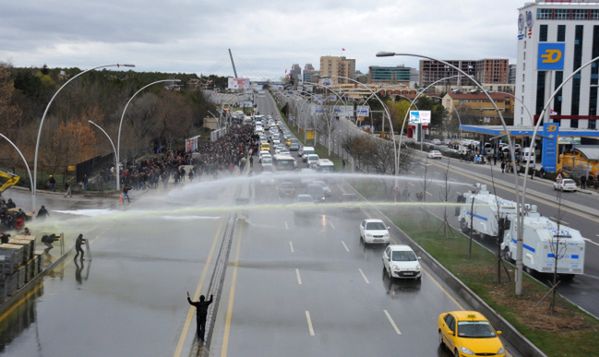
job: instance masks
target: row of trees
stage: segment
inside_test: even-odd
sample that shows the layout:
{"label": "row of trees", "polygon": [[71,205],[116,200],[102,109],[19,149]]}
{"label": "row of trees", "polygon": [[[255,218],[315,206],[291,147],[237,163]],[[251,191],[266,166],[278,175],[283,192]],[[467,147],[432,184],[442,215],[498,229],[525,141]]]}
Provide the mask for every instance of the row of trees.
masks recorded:
{"label": "row of trees", "polygon": [[[101,155],[110,153],[112,149],[107,139],[95,128],[88,124],[89,119],[102,126],[115,141],[123,107],[132,94],[144,85],[157,80],[172,78],[181,79],[181,88],[156,85],[139,94],[129,107],[122,129],[121,154],[122,159],[132,158],[159,147],[179,147],[183,145],[183,139],[198,132],[208,111],[215,111],[214,107],[203,95],[199,88],[184,86],[189,80],[198,78],[195,74],[119,71],[104,70],[91,72],[70,83],[58,96],[52,106],[44,124],[40,146],[40,168],[48,173],[60,173],[68,166]],[[81,71],[76,68],[57,69],[41,68],[16,68],[6,64],[0,64],[0,131],[16,143],[28,159],[32,159],[40,120],[50,98],[63,83]],[[0,148],[4,154],[1,158],[0,166],[6,168],[21,167],[19,158],[6,143],[0,141]],[[211,83],[216,83],[216,76]]]}

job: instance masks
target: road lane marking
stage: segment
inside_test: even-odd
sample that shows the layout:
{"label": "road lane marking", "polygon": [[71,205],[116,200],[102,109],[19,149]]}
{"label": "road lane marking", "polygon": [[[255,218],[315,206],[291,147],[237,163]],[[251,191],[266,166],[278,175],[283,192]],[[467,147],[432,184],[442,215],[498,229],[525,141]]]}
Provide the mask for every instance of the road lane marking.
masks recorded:
{"label": "road lane marking", "polygon": [[289,230],[289,227],[287,221],[285,221],[284,224],[286,230]]}
{"label": "road lane marking", "polygon": [[311,336],[315,336],[314,328],[313,327],[312,322],[309,311],[307,310],[305,310],[305,314],[307,322],[309,335]]}
{"label": "road lane marking", "polygon": [[289,248],[291,253],[294,253],[294,247],[292,241],[289,241]]}
{"label": "road lane marking", "polygon": [[343,240],[341,240],[341,243],[346,251],[347,251],[349,254],[350,250],[349,248]]}
{"label": "road lane marking", "polygon": [[430,196],[433,196],[432,193],[431,193],[427,191],[426,194]]}
{"label": "road lane marking", "polygon": [[417,174],[414,172],[416,171],[411,170],[408,172],[413,175]]}
{"label": "road lane marking", "polygon": [[329,220],[328,222],[332,229],[336,229],[336,228],[333,223]]}
{"label": "road lane marking", "polygon": [[569,225],[569,223],[563,220],[560,220],[552,216],[549,218],[556,222],[560,221],[560,223],[565,225]]}
{"label": "road lane marking", "polygon": [[414,183],[412,182],[408,182],[408,184],[410,187],[414,187]]}
{"label": "road lane marking", "polygon": [[297,268],[295,269],[296,275],[296,277],[298,285],[302,285],[302,281],[299,269]]}
{"label": "road lane marking", "polygon": [[366,284],[370,284],[370,283],[365,274],[361,268],[358,268],[359,271],[362,277]]}
{"label": "road lane marking", "polygon": [[583,238],[586,242],[590,243],[596,246],[599,246],[599,243],[593,241],[587,238]]}
{"label": "road lane marking", "polygon": [[230,335],[231,323],[232,319],[235,296],[235,292],[238,270],[239,264],[240,250],[241,240],[242,234],[239,234],[235,249],[236,250],[234,259],[232,263],[233,265],[233,270],[231,280],[231,284],[229,292],[229,298],[228,302],[223,335],[223,339],[221,347],[221,357],[226,357],[228,352],[228,340]]}
{"label": "road lane marking", "polygon": [[423,268],[423,269],[431,279],[436,286],[441,289],[441,290],[456,306],[462,310],[465,310],[464,306],[457,301],[454,297],[454,296],[449,293],[437,280],[433,275],[433,274],[426,269]]}
{"label": "road lane marking", "polygon": [[[193,295],[193,299],[197,300],[204,285],[208,270],[211,265],[212,260],[218,239],[222,234],[223,227],[225,226],[225,220],[223,219],[216,233],[213,237],[210,250],[208,256],[201,273],[200,278]],[[173,356],[178,357],[180,356],[189,332],[190,327],[194,316],[194,308],[191,306],[189,306],[183,328],[179,337]]]}
{"label": "road lane marking", "polygon": [[395,330],[396,334],[401,335],[401,332],[396,324],[393,320],[388,311],[386,309],[384,310],[383,310],[389,322],[393,328]]}

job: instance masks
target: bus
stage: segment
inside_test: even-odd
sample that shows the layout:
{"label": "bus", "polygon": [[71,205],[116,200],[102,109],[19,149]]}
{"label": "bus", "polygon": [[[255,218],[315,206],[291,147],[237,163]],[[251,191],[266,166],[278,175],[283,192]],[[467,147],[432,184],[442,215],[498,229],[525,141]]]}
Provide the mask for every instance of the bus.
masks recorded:
{"label": "bus", "polygon": [[295,160],[292,156],[288,155],[282,155],[278,154],[273,156],[273,162],[274,166],[277,171],[284,171],[293,170],[295,169],[297,165]]}

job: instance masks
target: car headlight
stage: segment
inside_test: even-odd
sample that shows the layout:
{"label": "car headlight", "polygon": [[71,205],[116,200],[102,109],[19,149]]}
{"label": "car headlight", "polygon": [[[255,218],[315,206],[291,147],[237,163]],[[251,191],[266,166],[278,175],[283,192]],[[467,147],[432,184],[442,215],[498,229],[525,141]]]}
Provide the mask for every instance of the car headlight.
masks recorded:
{"label": "car headlight", "polygon": [[466,354],[471,354],[471,355],[475,353],[469,349],[465,347],[461,347],[461,351]]}
{"label": "car headlight", "polygon": [[500,347],[500,348],[497,353],[498,354],[503,354],[505,351],[503,347]]}
{"label": "car headlight", "polygon": [[421,266],[419,264],[417,265],[416,265],[415,269],[416,271],[420,271],[421,270]]}

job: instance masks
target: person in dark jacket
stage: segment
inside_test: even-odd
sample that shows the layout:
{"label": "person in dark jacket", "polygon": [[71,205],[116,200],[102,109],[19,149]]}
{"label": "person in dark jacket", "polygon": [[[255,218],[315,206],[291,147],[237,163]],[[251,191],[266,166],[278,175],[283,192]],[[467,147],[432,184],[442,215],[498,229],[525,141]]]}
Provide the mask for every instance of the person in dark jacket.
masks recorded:
{"label": "person in dark jacket", "polygon": [[196,307],[197,334],[198,338],[204,342],[205,328],[207,313],[208,306],[213,302],[213,295],[210,295],[210,299],[206,301],[205,296],[201,294],[199,301],[193,301],[190,299],[189,292],[187,292],[187,300],[189,304]]}
{"label": "person in dark jacket", "polygon": [[16,205],[10,197],[6,203],[6,207],[9,209],[14,208],[16,208]]}
{"label": "person in dark jacket", "polygon": [[82,246],[86,241],[86,239],[84,239],[82,234],[79,234],[75,241],[76,255],[74,259],[78,259],[76,258],[81,254],[80,260],[84,260],[84,252],[82,248]]}
{"label": "person in dark jacket", "polygon": [[49,212],[47,210],[44,205],[42,205],[38,212],[37,217],[40,218],[46,217],[49,216]]}

